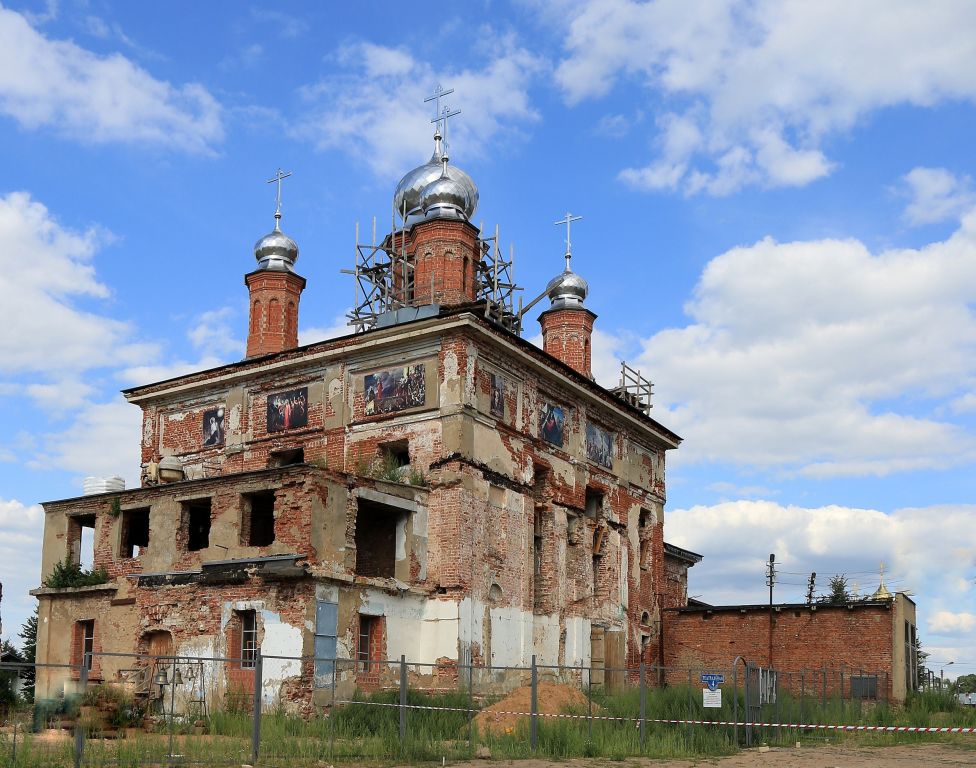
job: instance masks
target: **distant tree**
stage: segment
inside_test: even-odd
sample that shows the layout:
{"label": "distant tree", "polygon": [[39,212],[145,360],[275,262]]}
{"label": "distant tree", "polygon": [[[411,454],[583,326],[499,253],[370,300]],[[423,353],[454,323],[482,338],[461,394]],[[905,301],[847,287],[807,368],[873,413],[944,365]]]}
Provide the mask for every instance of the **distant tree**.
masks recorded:
{"label": "distant tree", "polygon": [[[22,640],[21,654],[25,663],[32,664],[36,663],[36,649],[38,622],[38,609],[36,605],[33,615],[29,617],[22,627],[19,636]],[[36,677],[36,669],[32,667],[25,670],[22,676],[24,685],[22,693],[26,701],[33,702]]]}
{"label": "distant tree", "polygon": [[959,693],[976,693],[976,674],[969,674],[960,676],[956,680],[956,688]]}
{"label": "distant tree", "polygon": [[820,597],[819,601],[822,603],[833,604],[846,604],[857,600],[858,599],[850,590],[848,584],[848,580],[845,574],[836,574],[830,578],[829,585],[829,591]]}
{"label": "distant tree", "polygon": [[[17,695],[15,687],[18,675],[18,670],[5,670],[0,670],[0,712],[17,703]],[[8,641],[4,640],[0,646],[0,655],[13,661],[18,662],[23,660],[19,650]]]}
{"label": "distant tree", "polygon": [[930,654],[923,650],[920,638],[916,635],[915,644],[915,649],[917,676],[918,684],[920,688],[924,688],[927,683],[929,673],[925,663]]}

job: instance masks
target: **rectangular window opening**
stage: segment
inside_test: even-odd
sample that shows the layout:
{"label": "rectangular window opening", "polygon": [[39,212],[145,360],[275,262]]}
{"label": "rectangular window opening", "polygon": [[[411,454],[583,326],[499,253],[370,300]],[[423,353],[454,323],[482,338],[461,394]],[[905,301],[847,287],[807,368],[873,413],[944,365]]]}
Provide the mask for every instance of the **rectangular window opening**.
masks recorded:
{"label": "rectangular window opening", "polygon": [[148,549],[150,530],[150,507],[123,510],[121,514],[122,519],[119,557],[126,558],[132,558],[139,557],[143,550]]}
{"label": "rectangular window opening", "polygon": [[279,450],[270,452],[268,464],[269,468],[275,468],[301,464],[305,463],[304,448],[300,447],[299,448]]}
{"label": "rectangular window opening", "polygon": [[587,518],[596,519],[603,509],[604,493],[596,489],[587,487],[585,494],[585,514]]}
{"label": "rectangular window opening", "polygon": [[76,638],[76,647],[75,657],[72,662],[77,665],[84,665],[85,669],[91,672],[92,666],[92,654],[94,650],[94,642],[95,620],[84,620],[76,622],[75,626]]}
{"label": "rectangular window opening", "polygon": [[240,649],[241,669],[252,669],[256,667],[257,643],[257,631],[256,612],[252,610],[237,611],[241,629],[241,645]]}
{"label": "rectangular window opening", "polygon": [[876,675],[852,675],[850,678],[850,690],[852,699],[877,699],[878,695],[878,679]]}
{"label": "rectangular window opening", "polygon": [[357,501],[357,513],[355,539],[356,547],[355,573],[362,576],[386,578],[393,578],[395,574],[397,529],[405,513],[397,508],[360,498]]}
{"label": "rectangular window opening", "polygon": [[397,467],[404,467],[410,465],[410,458],[408,441],[402,440],[379,445],[380,457],[384,464]]}
{"label": "rectangular window opening", "polygon": [[84,569],[89,570],[94,566],[94,539],[96,519],[94,514],[86,515],[73,515],[69,517],[68,528],[68,555],[72,563],[79,565]]}
{"label": "rectangular window opening", "polygon": [[183,517],[188,551],[199,551],[209,547],[212,511],[212,498],[205,498],[183,502]]}
{"label": "rectangular window opening", "polygon": [[259,547],[271,545],[275,540],[275,521],[274,517],[275,499],[275,491],[261,491],[244,495],[244,508],[242,512],[241,542],[243,546]]}
{"label": "rectangular window opening", "polygon": [[382,617],[359,614],[359,633],[357,647],[357,664],[359,672],[368,674],[380,672],[378,662],[382,661]]}

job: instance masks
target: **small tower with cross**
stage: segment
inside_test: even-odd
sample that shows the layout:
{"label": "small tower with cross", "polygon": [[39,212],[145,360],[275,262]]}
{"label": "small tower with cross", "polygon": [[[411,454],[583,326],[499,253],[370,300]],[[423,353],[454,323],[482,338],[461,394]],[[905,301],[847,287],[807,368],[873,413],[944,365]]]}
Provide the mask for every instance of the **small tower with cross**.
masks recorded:
{"label": "small tower with cross", "polygon": [[249,291],[249,326],[246,353],[248,358],[298,347],[298,312],[300,296],[306,284],[305,279],[293,271],[299,252],[297,244],[281,230],[281,182],[292,175],[279,169],[268,184],[276,184],[274,229],[255,243],[254,254],[259,266],[245,276],[245,283]]}
{"label": "small tower with cross", "polygon": [[568,213],[554,225],[566,227],[565,250],[565,270],[548,283],[546,291],[550,300],[550,307],[540,315],[539,320],[542,328],[543,350],[588,377],[593,378],[591,367],[592,361],[591,341],[594,322],[597,316],[583,305],[588,293],[588,283],[580,276],[571,270],[572,251],[571,224],[584,218]]}

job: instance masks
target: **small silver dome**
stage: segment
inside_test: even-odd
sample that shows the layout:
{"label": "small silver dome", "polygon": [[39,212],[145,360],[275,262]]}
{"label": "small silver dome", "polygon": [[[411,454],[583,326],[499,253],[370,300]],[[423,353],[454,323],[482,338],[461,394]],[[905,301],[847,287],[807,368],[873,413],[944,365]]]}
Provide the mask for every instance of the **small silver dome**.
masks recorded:
{"label": "small silver dome", "polygon": [[570,270],[568,266],[566,270],[548,283],[546,291],[551,302],[551,308],[557,309],[572,308],[583,308],[583,303],[588,294],[588,284],[585,279]]}
{"label": "small silver dome", "polygon": [[295,241],[283,233],[280,229],[277,219],[274,230],[257,241],[254,249],[255,257],[258,262],[258,269],[286,271],[292,271],[295,262],[299,255],[299,249]]}
{"label": "small silver dome", "polygon": [[467,211],[470,205],[468,192],[463,184],[449,176],[442,176],[425,187],[421,195],[421,205],[425,218],[467,218]]}

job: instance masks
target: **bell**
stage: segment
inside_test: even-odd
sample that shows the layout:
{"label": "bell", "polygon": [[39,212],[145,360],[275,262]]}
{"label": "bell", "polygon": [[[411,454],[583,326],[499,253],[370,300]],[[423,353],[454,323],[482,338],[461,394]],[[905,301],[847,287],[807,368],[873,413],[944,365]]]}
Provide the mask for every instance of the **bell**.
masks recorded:
{"label": "bell", "polygon": [[168,684],[168,680],[166,670],[160,667],[154,679],[154,684],[160,686],[164,686]]}
{"label": "bell", "polygon": [[183,678],[179,667],[175,667],[174,670],[173,680],[173,684],[178,686],[182,686],[183,682]]}

